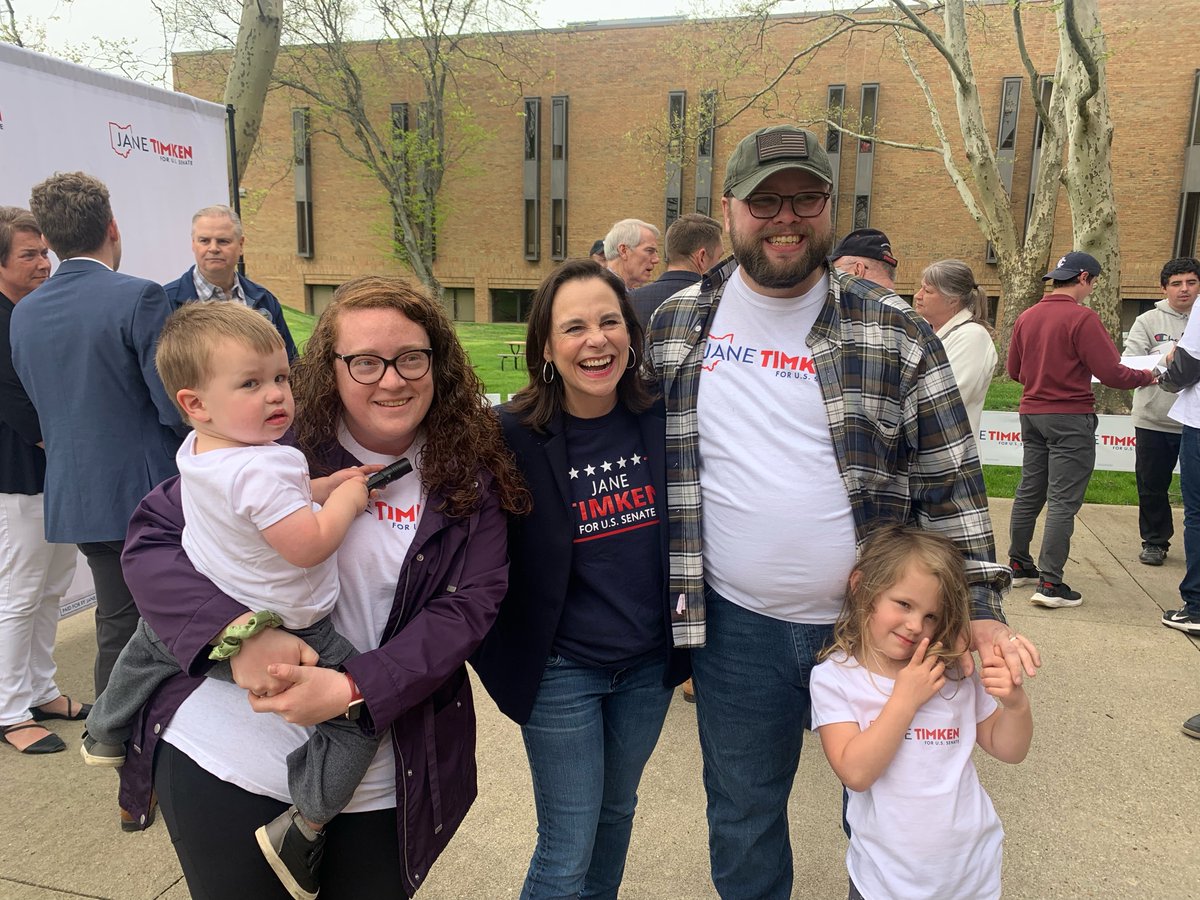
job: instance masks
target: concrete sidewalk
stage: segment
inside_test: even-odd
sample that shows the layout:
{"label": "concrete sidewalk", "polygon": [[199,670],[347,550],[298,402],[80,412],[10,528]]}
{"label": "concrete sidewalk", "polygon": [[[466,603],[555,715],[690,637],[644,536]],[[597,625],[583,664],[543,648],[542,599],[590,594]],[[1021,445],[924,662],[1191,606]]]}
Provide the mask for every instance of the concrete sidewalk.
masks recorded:
{"label": "concrete sidewalk", "polygon": [[[1077,609],[1045,610],[1027,603],[1031,588],[1016,589],[1005,601],[1009,621],[1035,641],[1044,656],[1041,675],[1029,685],[1037,730],[1027,762],[1009,767],[977,753],[978,766],[1007,832],[1004,873],[1006,898],[1183,898],[1200,896],[1200,828],[1200,743],[1180,733],[1182,720],[1200,711],[1200,643],[1160,625],[1161,610],[1176,606],[1183,568],[1181,535],[1162,569],[1138,564],[1137,508],[1088,506],[1080,513],[1066,578],[1086,599]],[[123,834],[116,823],[115,779],[110,772],[85,768],[77,753],[80,728],[76,723],[51,723],[69,744],[67,753],[28,758],[0,746],[0,779],[11,802],[0,835],[0,900],[26,900],[76,897],[185,900],[188,894],[162,822],[140,834]],[[517,897],[534,840],[535,824],[529,776],[518,729],[478,689],[480,798],[419,896],[427,900],[458,900]],[[641,800],[622,895],[630,900],[716,898],[708,876],[704,803],[694,711],[677,693],[659,745],[642,781]],[[846,891],[839,785],[814,741],[806,746],[790,807],[797,898],[845,898]],[[94,639],[90,614],[63,622],[59,632],[60,687],[76,698],[89,699]],[[1010,500],[994,500],[991,507],[999,552],[1005,553]]]}

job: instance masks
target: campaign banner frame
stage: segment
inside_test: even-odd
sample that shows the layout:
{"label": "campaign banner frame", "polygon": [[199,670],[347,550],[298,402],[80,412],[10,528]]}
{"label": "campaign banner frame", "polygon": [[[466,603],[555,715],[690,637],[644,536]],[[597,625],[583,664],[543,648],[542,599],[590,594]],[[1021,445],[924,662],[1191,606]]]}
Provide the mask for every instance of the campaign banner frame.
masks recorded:
{"label": "campaign banner frame", "polygon": [[[1019,413],[1014,412],[984,411],[981,418],[979,436],[981,457],[984,464],[1021,467],[1023,450]],[[1120,415],[1099,415],[1096,433],[1096,470],[1134,472],[1135,468],[1136,436],[1131,417]],[[1179,472],[1178,464],[1174,471]]]}
{"label": "campaign banner frame", "polygon": [[100,179],[108,186],[114,216],[122,237],[121,271],[163,283],[175,279],[194,263],[190,245],[191,214],[205,206],[229,203],[230,197],[225,106],[89,68],[0,42],[0,185],[0,204],[29,208],[30,188],[57,172],[83,171]]}

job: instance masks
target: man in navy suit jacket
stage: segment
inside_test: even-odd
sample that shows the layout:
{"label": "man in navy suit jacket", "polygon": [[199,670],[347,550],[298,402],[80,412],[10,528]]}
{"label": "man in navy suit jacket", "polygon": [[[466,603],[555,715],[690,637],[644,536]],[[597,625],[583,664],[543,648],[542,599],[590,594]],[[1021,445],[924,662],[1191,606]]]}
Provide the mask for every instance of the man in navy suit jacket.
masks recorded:
{"label": "man in navy suit jacket", "polygon": [[38,413],[46,451],[45,528],[48,542],[77,544],[86,558],[95,580],[97,654],[94,669],[96,695],[106,686],[112,666],[137,624],[138,612],[123,579],[120,558],[129,518],[140,500],[163,479],[176,474],[175,454],[186,428],[159,380],[154,361],[156,339],[172,307],[158,283],[118,273],[122,242],[104,184],[91,176],[78,172],[55,175],[33,188],[30,204],[48,244],[62,262],[54,274],[19,303],[11,317],[11,340],[15,369]]}

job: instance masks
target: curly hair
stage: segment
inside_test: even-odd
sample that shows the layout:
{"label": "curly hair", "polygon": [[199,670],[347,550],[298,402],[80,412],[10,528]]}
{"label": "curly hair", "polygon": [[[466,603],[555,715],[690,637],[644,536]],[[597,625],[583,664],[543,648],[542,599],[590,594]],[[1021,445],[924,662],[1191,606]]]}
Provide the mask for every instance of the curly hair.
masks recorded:
{"label": "curly hair", "polygon": [[454,328],[440,305],[403,278],[366,276],[350,280],[336,290],[332,304],[320,315],[303,356],[293,363],[292,383],[296,406],[296,445],[311,459],[320,459],[336,441],[343,410],[334,367],[339,317],[355,310],[392,310],[426,330],[432,351],[433,400],[422,426],[425,443],[418,462],[424,489],[445,499],[441,511],[452,517],[470,516],[482,500],[477,481],[480,469],[491,473],[502,508],[511,513],[526,513],[531,506],[528,492],[504,441],[498,418],[483,399],[483,386],[456,335]]}
{"label": "curly hair", "polygon": [[824,659],[837,650],[856,658],[875,651],[867,645],[868,623],[878,596],[903,578],[909,565],[916,563],[938,580],[941,603],[937,624],[926,655],[940,657],[949,669],[961,670],[960,661],[970,643],[970,594],[961,550],[943,535],[896,523],[889,523],[876,529],[868,536],[860,558],[850,577],[845,602],[834,629],[833,643],[821,654]]}
{"label": "curly hair", "polygon": [[554,415],[564,409],[564,391],[562,378],[554,378],[549,384],[543,379],[544,351],[550,340],[553,328],[552,316],[554,298],[565,284],[579,280],[600,279],[615,292],[630,340],[630,350],[637,358],[637,364],[623,372],[617,384],[618,399],[634,414],[640,414],[651,406],[657,394],[657,389],[650,375],[643,350],[645,340],[643,330],[630,303],[625,283],[610,271],[589,258],[565,260],[545,278],[535,292],[528,317],[526,348],[526,366],[530,381],[510,400],[510,407],[528,427],[542,431]]}

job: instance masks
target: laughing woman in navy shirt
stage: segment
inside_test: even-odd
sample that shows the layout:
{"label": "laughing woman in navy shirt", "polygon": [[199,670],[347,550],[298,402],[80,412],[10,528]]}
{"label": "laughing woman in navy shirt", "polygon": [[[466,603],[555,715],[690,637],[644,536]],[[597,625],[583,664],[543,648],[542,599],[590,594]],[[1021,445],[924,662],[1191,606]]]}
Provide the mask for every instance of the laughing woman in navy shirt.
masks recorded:
{"label": "laughing woman in navy shirt", "polygon": [[521,895],[524,900],[575,897],[615,898],[621,883],[642,771],[659,737],[674,686],[686,679],[688,662],[685,653],[670,650],[664,452],[665,416],[641,361],[643,335],[620,281],[592,260],[571,260],[560,265],[537,289],[529,317],[527,348],[529,383],[500,412],[505,436],[533,497],[533,513],[509,520],[510,585],[497,620],[475,658],[482,681],[502,711],[521,726],[532,775],[539,835]]}

